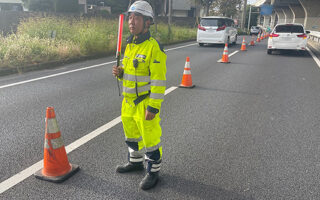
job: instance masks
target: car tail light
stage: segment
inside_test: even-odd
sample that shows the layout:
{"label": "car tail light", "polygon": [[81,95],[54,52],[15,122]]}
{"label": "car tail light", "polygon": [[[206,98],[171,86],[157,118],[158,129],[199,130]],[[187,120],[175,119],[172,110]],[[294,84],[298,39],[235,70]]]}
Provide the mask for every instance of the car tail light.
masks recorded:
{"label": "car tail light", "polygon": [[206,31],[206,29],[199,24],[198,27],[199,30]]}
{"label": "car tail light", "polygon": [[218,31],[225,30],[226,26],[224,24],[224,26],[217,28],[216,31]]}
{"label": "car tail light", "polygon": [[297,35],[297,37],[305,39],[307,38],[307,35],[305,34],[299,34],[301,35]]}
{"label": "car tail light", "polygon": [[271,33],[269,37],[271,38],[274,37],[279,37],[279,34]]}

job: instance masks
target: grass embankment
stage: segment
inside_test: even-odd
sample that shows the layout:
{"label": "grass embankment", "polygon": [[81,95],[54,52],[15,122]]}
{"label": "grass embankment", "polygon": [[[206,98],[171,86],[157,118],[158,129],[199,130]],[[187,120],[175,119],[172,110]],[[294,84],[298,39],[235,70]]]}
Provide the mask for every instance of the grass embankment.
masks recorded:
{"label": "grass embankment", "polygon": [[[17,33],[4,37],[0,35],[0,67],[10,67],[15,68],[24,67],[37,64],[60,61],[64,61],[91,56],[99,56],[115,54],[117,40],[118,20],[94,19],[81,19],[67,18],[50,17],[46,18],[31,18],[21,23],[18,27]],[[163,44],[168,44],[196,38],[196,29],[175,26],[171,26],[171,31],[168,30],[168,26],[164,24],[158,24],[158,32],[155,34],[154,25],[151,29],[151,34]],[[123,43],[125,43],[125,38],[129,36],[127,24],[124,24],[124,34]]]}

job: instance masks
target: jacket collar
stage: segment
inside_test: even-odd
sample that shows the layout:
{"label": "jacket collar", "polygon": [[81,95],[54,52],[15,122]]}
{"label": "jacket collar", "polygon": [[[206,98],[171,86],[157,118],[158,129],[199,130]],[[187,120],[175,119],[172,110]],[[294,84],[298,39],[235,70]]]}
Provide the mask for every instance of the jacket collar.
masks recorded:
{"label": "jacket collar", "polygon": [[130,35],[127,39],[127,43],[133,43],[138,44],[142,43],[146,40],[147,40],[151,37],[150,32],[150,31],[145,32],[147,33],[141,34],[140,34],[138,38],[134,40],[134,35]]}

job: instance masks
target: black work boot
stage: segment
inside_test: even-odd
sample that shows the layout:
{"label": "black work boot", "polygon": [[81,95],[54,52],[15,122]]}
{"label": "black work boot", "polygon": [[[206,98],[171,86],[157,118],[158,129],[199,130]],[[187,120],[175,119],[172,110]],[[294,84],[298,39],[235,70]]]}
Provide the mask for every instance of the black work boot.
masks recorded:
{"label": "black work boot", "polygon": [[148,173],[147,173],[145,177],[144,177],[140,183],[140,188],[144,190],[147,190],[153,188],[157,184],[159,177],[159,172],[153,172],[155,173],[150,172]]}
{"label": "black work boot", "polygon": [[123,173],[135,171],[140,171],[144,170],[144,166],[142,162],[135,163],[129,162],[123,165],[119,165],[116,167],[116,171],[119,173]]}

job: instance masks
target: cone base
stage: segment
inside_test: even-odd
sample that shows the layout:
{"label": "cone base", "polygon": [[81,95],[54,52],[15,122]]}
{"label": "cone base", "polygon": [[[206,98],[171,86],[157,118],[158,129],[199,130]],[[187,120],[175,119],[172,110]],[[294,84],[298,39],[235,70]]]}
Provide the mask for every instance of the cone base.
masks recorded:
{"label": "cone base", "polygon": [[80,169],[78,165],[70,164],[72,168],[71,167],[71,171],[62,176],[55,176],[57,177],[51,176],[46,176],[42,174],[42,169],[41,169],[38,171],[34,173],[34,176],[39,179],[42,180],[43,180],[56,183],[60,183],[66,180],[76,173]]}
{"label": "cone base", "polygon": [[247,51],[247,49],[243,50],[240,51]]}
{"label": "cone base", "polygon": [[189,88],[190,89],[195,87],[195,85],[188,86],[180,85],[177,87],[182,88]]}
{"label": "cone base", "polygon": [[225,61],[220,60],[217,62],[222,63],[232,63],[229,61],[225,62]]}

